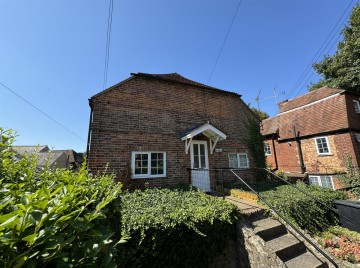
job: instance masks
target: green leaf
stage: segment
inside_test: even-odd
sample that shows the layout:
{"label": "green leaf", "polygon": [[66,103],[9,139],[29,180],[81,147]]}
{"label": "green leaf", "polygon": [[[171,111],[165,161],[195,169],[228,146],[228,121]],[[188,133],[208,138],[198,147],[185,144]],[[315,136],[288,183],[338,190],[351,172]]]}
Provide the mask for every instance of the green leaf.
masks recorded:
{"label": "green leaf", "polygon": [[30,244],[32,244],[35,240],[38,235],[39,234],[36,233],[29,235],[23,238],[22,240],[28,242]]}

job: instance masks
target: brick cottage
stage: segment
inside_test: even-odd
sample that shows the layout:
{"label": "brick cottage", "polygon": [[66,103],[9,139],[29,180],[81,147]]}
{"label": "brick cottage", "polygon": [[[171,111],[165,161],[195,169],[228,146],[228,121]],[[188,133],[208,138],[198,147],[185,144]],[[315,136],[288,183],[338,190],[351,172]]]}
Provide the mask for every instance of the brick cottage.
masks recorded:
{"label": "brick cottage", "polygon": [[206,191],[214,189],[214,180],[208,173],[200,179],[196,173],[188,169],[201,170],[206,170],[218,168],[238,168],[244,177],[249,176],[249,167],[254,165],[253,160],[245,141],[246,129],[246,123],[250,120],[258,120],[249,108],[237,93],[226,91],[205,85],[185,78],[176,73],[168,74],[155,74],[135,73],[129,78],[97,94],[89,99],[91,114],[89,129],[88,148],[88,163],[90,170],[94,173],[103,171],[108,163],[108,171],[116,174],[117,179],[125,184],[148,183],[150,187],[163,187],[189,183]]}
{"label": "brick cottage", "polygon": [[265,151],[268,163],[273,170],[284,170],[288,176],[306,179],[310,183],[333,189],[337,189],[343,186],[337,176],[346,172],[347,158],[351,157],[354,166],[358,168],[360,161],[360,114],[359,95],[351,93],[341,89],[323,87],[299,97],[279,103],[279,112],[277,116],[262,121],[262,131],[265,141]]}

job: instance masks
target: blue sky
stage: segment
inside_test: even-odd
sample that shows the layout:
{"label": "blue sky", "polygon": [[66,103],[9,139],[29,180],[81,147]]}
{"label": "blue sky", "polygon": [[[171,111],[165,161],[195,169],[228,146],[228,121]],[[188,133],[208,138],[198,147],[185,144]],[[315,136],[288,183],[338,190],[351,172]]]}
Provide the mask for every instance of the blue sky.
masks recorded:
{"label": "blue sky", "polygon": [[[294,86],[348,6],[355,6],[356,0],[243,0],[241,4],[211,79],[210,75],[223,43],[239,1],[231,0],[222,1],[218,0],[136,0],[126,1],[114,0],[107,87],[128,78],[132,72],[158,73],[169,73],[176,72],[190,79],[241,94],[245,102],[257,107],[273,116],[278,113],[273,88],[277,91],[279,101],[307,93],[307,80],[315,82],[319,79],[311,70],[298,88]],[[18,135],[16,144],[22,145],[43,144],[59,149],[71,149],[85,152],[90,110],[88,104],[88,98],[103,90],[105,51],[109,2],[102,0],[32,0],[1,0],[0,5],[0,82],[21,96],[78,135],[74,135],[48,118],[5,88],[0,85],[0,127],[16,129]],[[324,53],[334,54],[338,32]],[[261,90],[259,102],[254,101]]]}

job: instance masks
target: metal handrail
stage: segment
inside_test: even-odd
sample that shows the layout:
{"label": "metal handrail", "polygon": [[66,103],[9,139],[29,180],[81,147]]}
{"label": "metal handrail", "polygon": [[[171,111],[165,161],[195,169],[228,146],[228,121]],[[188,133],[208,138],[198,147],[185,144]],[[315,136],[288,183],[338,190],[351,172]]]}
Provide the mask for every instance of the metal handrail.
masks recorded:
{"label": "metal handrail", "polygon": [[322,250],[308,238],[301,232],[289,221],[278,211],[270,204],[257,192],[250,186],[239,176],[232,170],[230,171],[247,187],[255,194],[259,197],[259,199],[263,202],[273,211],[283,220],[304,239],[310,244],[321,254],[337,268],[339,268],[339,267],[334,260],[330,257]]}
{"label": "metal handrail", "polygon": [[287,181],[282,178],[274,173],[265,168],[254,168],[257,169],[262,169],[266,171],[276,177],[289,185],[299,191],[306,195],[316,202],[324,206],[333,212],[342,217],[356,226],[360,227],[360,224],[356,222],[355,222],[344,215],[340,213],[332,207],[327,205],[327,204],[319,200],[310,194]]}

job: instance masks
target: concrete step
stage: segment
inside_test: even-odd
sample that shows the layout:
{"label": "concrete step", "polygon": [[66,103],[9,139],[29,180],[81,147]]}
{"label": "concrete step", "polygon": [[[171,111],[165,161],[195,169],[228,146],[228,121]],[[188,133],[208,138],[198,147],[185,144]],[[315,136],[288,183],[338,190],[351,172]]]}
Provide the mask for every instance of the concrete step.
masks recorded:
{"label": "concrete step", "polygon": [[266,241],[266,245],[268,245],[276,254],[281,260],[285,262],[286,261],[297,256],[306,252],[306,248],[303,242],[301,241],[300,241],[291,234],[286,234],[276,238]]}
{"label": "concrete step", "polygon": [[262,214],[264,210],[263,207],[257,204],[254,204],[242,199],[236,197],[230,196],[226,196],[225,199],[226,200],[231,203],[235,204],[240,210],[242,215],[247,216],[254,216]]}
{"label": "concrete step", "polygon": [[285,234],[287,233],[286,227],[278,221],[268,218],[266,218],[261,220],[255,221],[253,223],[254,228],[254,232],[258,235],[265,241],[267,241]]}
{"label": "concrete step", "polygon": [[286,261],[285,264],[288,268],[297,268],[301,267],[305,268],[327,268],[329,267],[327,263],[323,262],[308,251],[304,253]]}

